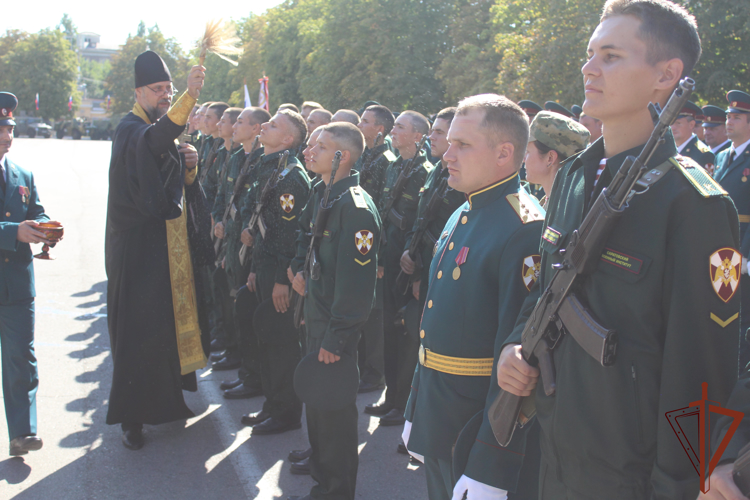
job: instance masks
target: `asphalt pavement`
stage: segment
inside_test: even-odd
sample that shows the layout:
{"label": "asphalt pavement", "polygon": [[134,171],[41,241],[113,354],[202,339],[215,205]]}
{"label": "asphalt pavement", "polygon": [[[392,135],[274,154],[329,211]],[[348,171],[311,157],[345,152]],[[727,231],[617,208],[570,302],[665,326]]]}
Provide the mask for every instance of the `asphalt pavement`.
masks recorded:
{"label": "asphalt pavement", "polygon": [[[285,499],[290,495],[307,495],[314,481],[308,476],[292,476],[286,456],[290,450],[309,447],[305,428],[276,436],[251,436],[251,430],[239,424],[242,414],[261,410],[262,398],[236,401],[223,400],[218,385],[224,379],[235,378],[236,372],[199,371],[199,392],[184,392],[187,404],[197,416],[188,421],[145,427],[146,446],[138,452],[122,447],[120,427],[105,425],[112,367],[106,316],[106,276],[104,266],[104,235],[111,142],[103,141],[16,138],[9,155],[18,165],[31,170],[48,216],[65,224],[65,239],[51,251],[56,261],[35,261],[36,283],[36,344],[40,381],[37,399],[39,436],[44,439],[44,448],[23,457],[7,458],[7,425],[0,417],[0,499],[206,499]],[[360,454],[357,499],[419,500],[427,498],[423,468],[409,465],[408,458],[396,453],[401,427],[377,427],[378,419],[359,413]],[[379,392],[358,396],[358,408],[377,401],[383,395]]]}

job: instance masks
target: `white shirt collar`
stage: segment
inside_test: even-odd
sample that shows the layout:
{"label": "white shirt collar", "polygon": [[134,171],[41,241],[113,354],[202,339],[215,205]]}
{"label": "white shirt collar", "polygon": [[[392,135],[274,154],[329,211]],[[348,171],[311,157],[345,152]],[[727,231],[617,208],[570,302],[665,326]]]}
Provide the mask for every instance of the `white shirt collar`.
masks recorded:
{"label": "white shirt collar", "polygon": [[750,143],[750,139],[737,147],[732,146],[732,148],[735,152],[736,153],[735,158],[739,157]]}
{"label": "white shirt collar", "polygon": [[717,154],[722,147],[726,144],[729,143],[731,144],[729,138],[722,143],[714,148],[711,149],[711,151],[715,154]]}
{"label": "white shirt collar", "polygon": [[687,140],[679,146],[678,146],[677,150],[681,155],[681,153],[684,148],[693,138],[694,137],[696,137],[696,134],[691,134],[691,135],[688,140]]}

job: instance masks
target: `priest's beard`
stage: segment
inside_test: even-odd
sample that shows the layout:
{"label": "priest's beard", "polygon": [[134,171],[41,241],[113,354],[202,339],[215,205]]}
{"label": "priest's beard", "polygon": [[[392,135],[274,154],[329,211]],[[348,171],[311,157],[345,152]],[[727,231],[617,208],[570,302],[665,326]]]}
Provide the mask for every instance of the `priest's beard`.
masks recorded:
{"label": "priest's beard", "polygon": [[160,99],[156,106],[145,110],[148,116],[152,123],[154,123],[168,112],[171,101],[168,99]]}

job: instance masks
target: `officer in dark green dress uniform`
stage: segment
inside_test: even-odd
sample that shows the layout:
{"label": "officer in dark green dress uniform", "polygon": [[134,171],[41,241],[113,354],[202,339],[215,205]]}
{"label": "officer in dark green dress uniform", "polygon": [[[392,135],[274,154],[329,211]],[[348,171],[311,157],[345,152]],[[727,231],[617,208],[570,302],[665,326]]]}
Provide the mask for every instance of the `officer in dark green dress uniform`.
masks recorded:
{"label": "officer in dark green dress uniform", "polygon": [[[614,365],[604,367],[581,348],[573,335],[562,334],[552,354],[556,375],[556,394],[547,396],[538,383],[538,371],[523,360],[518,341],[541,290],[549,285],[555,270],[550,266],[562,262],[561,250],[568,245],[593,202],[610,183],[628,155],[638,156],[653,130],[648,100],[664,106],[681,77],[690,73],[700,53],[700,40],[694,18],[683,7],[667,2],[608,2],[588,45],[588,60],[582,68],[586,89],[584,113],[602,119],[604,136],[565,164],[558,173],[550,195],[541,246],[541,274],[501,355],[497,372],[501,388],[519,396],[528,396],[535,386],[536,417],[541,429],[540,499],[689,499],[698,496],[698,476],[665,415],[701,399],[703,382],[708,382],[708,397],[723,407],[737,378],[737,344],[739,333],[739,269],[740,261],[737,213],[726,192],[692,161],[683,157],[678,163],[675,143],[669,131],[647,163],[647,190],[633,197],[606,241],[601,258],[594,270],[575,285],[575,293],[602,326],[617,330],[617,353]],[[596,173],[602,163],[605,169],[596,182]]]}
{"label": "officer in dark green dress uniform", "polygon": [[384,364],[387,390],[385,402],[379,405],[367,405],[365,413],[381,416],[380,425],[403,425],[403,413],[409,394],[411,378],[416,364],[419,343],[417,339],[404,334],[403,329],[395,326],[397,313],[412,299],[412,295],[396,289],[397,277],[401,271],[400,262],[404,247],[406,234],[412,227],[416,219],[420,193],[429,174],[434,168],[427,159],[424,150],[419,151],[404,190],[388,211],[389,200],[394,196],[391,191],[405,166],[415,157],[416,145],[424,134],[429,133],[429,122],[422,114],[412,111],[403,111],[395,121],[392,132],[393,144],[402,155],[388,167],[380,207],[383,226],[385,248],[380,252],[383,257],[384,287]]}
{"label": "officer in dark green dress uniform", "polygon": [[[250,267],[250,261],[242,265],[239,258],[239,251],[242,245],[240,235],[243,229],[240,210],[256,185],[257,167],[264,150],[259,142],[254,151],[250,151],[256,138],[260,133],[261,125],[270,119],[270,114],[262,108],[253,107],[244,109],[233,126],[233,141],[242,144],[242,149],[232,156],[228,178],[223,187],[219,194],[219,199],[225,199],[225,206],[216,220],[215,235],[225,240],[222,246],[222,259],[230,291],[230,296],[235,298],[233,306],[239,356],[242,360],[237,379],[224,381],[220,387],[224,392],[224,397],[228,399],[243,399],[258,395],[261,384],[257,342],[253,327],[252,316],[258,304],[256,293],[249,291],[246,285]],[[233,195],[234,199],[224,228],[223,218],[227,207],[232,200]]]}
{"label": "officer in dark green dress uniform", "polygon": [[[307,202],[310,190],[310,180],[304,168],[292,154],[306,138],[306,125],[300,114],[284,109],[261,126],[260,140],[265,151],[258,168],[257,185],[242,211],[244,229],[241,238],[244,245],[253,247],[252,267],[247,285],[253,284],[260,303],[253,315],[254,330],[258,339],[263,392],[266,399],[262,411],[245,417],[243,422],[253,425],[253,434],[273,434],[300,428],[302,406],[293,389],[293,372],[301,357],[299,336],[293,322],[293,312],[290,308],[290,285],[287,270],[294,255],[298,217]],[[254,228],[247,229],[247,225],[267,183],[277,169],[284,150],[290,153],[273,189]]]}
{"label": "officer in dark green dress uniform", "polygon": [[[727,192],[732,199],[739,215],[740,245],[739,249],[743,260],[741,268],[741,285],[744,290],[750,290],[750,279],[748,275],[747,261],[750,256],[750,232],[747,228],[750,224],[750,159],[750,95],[738,90],[732,90],[727,95],[728,104],[726,125],[727,135],[732,143],[731,147],[721,152],[718,157],[715,178]],[[744,334],[750,326],[750,293],[742,293],[741,331],[743,336],[740,342],[740,368],[744,367],[750,360],[750,345],[744,337]]]}
{"label": "officer in dark green dress uniform", "polygon": [[718,163],[718,154],[731,146],[731,141],[727,138],[726,131],[726,112],[721,107],[710,105],[702,107],[704,118],[702,126],[704,130],[704,141],[711,149],[712,153],[714,153]]}
{"label": "officer in dark green dress uniform", "polygon": [[[385,106],[374,104],[365,109],[358,126],[365,139],[366,149],[353,168],[360,173],[360,185],[371,197],[376,206],[380,206],[386,174],[389,165],[397,160],[385,139],[393,129],[394,120],[392,112]],[[358,350],[361,382],[359,389],[361,393],[371,392],[383,388],[385,382],[384,359],[383,306],[383,280],[381,276],[377,282],[376,303],[363,329]],[[379,133],[381,137],[376,145]]]}
{"label": "officer in dark green dress uniform", "polygon": [[[435,246],[420,333],[419,365],[414,373],[403,436],[409,452],[425,463],[429,500],[445,500],[453,498],[500,499],[520,488],[517,481],[524,459],[527,430],[517,434],[508,449],[500,447],[493,439],[485,413],[498,391],[493,368],[500,347],[512,330],[521,306],[538,276],[538,241],[545,211],[520,185],[517,173],[524,157],[529,131],[527,116],[519,107],[504,97],[492,93],[466,98],[459,105],[448,135],[450,146],[443,156],[449,175],[449,183],[457,191],[466,193],[468,199],[449,219]],[[452,448],[464,426],[478,413],[484,422],[473,442],[467,464],[459,477],[453,477],[451,470]],[[526,465],[538,470],[538,462],[527,461]],[[533,498],[527,492],[518,498]]]}
{"label": "officer in dark green dress uniform", "polygon": [[715,157],[710,148],[697,137],[694,133],[695,124],[698,117],[702,115],[702,109],[693,103],[688,101],[675,122],[672,126],[672,131],[677,149],[678,153],[686,157],[690,158],[710,172],[713,172],[715,163]]}
{"label": "officer in dark green dress uniform", "polygon": [[33,260],[30,243],[48,243],[44,234],[37,229],[38,223],[49,221],[40,202],[32,173],[11,161],[7,154],[12,146],[14,125],[13,112],[19,102],[13,94],[0,91],[0,277],[0,344],[3,392],[7,425],[10,443],[9,452],[11,456],[25,455],[30,451],[40,450],[43,444],[37,433],[36,396],[38,385],[38,375],[34,344],[35,289]]}
{"label": "officer in dark green dress uniform", "polygon": [[[364,137],[354,125],[347,123],[335,123],[324,126],[311,153],[311,168],[322,178],[309,202],[315,208],[310,215],[314,221],[321,206],[322,196],[331,174],[331,165],[336,151],[341,151],[342,157],[329,197],[330,212],[318,253],[321,274],[318,280],[304,280],[301,273],[304,263],[299,259],[293,260],[294,288],[297,293],[307,292],[304,309],[308,354],[325,364],[342,362],[342,357],[356,358],[358,337],[374,303],[380,226],[378,211],[372,199],[358,184],[359,174],[349,172],[364,148]],[[353,399],[340,408],[327,410],[308,404],[306,410],[309,437],[312,448],[310,460],[311,474],[317,483],[303,500],[314,499],[318,500],[329,499],[354,500],[358,462],[357,409]],[[297,255],[305,254],[309,245],[310,226],[300,228]],[[352,376],[356,379],[356,367]]]}

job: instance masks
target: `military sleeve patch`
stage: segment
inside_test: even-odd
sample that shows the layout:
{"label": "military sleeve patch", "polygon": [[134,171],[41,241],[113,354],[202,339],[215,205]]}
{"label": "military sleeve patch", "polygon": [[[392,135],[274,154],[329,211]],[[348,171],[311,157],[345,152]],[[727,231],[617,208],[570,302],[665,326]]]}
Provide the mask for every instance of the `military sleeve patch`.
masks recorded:
{"label": "military sleeve patch", "polygon": [[529,292],[539,278],[541,267],[541,259],[540,255],[531,255],[524,258],[522,269],[522,276],[524,284]]}
{"label": "military sleeve patch", "polygon": [[280,203],[282,208],[286,213],[290,213],[293,209],[295,204],[295,197],[291,194],[283,194],[280,198]]}
{"label": "military sleeve patch", "polygon": [[357,248],[362,255],[367,255],[371,249],[373,245],[373,233],[367,230],[361,230],[355,233],[355,244]]}
{"label": "military sleeve patch", "polygon": [[731,248],[722,248],[710,255],[710,276],[713,288],[717,295],[722,301],[727,302],[733,297],[738,289],[741,272],[741,268],[742,258],[740,253]]}

